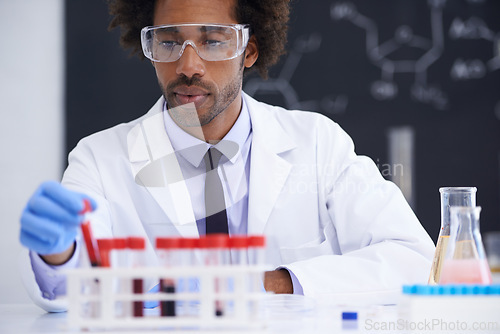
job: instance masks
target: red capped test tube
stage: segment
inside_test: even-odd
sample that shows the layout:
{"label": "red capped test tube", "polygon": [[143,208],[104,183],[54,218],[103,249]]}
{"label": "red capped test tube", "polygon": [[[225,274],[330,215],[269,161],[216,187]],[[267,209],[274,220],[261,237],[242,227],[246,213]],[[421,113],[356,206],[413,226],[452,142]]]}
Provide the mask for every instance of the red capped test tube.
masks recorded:
{"label": "red capped test tube", "polygon": [[[167,269],[177,265],[179,258],[178,254],[179,252],[179,238],[174,238],[171,237],[167,238],[156,238],[156,246],[159,256],[160,264]],[[175,300],[167,300],[169,299],[160,301],[160,312],[161,316],[176,316],[176,305]],[[160,292],[172,294],[176,292],[175,279],[166,277],[160,278]]]}
{"label": "red capped test tube", "polygon": [[[144,266],[146,254],[145,253],[146,245],[144,237],[129,237],[127,240],[129,251],[129,268],[138,268]],[[132,290],[133,294],[142,294],[144,290],[143,278],[133,278],[131,284],[132,282]],[[134,317],[142,317],[144,305],[143,301],[138,301],[136,300],[132,302],[132,313]]]}
{"label": "red capped test tube", "polygon": [[[254,266],[263,266],[265,263],[265,249],[266,241],[265,236],[261,235],[248,236],[248,253],[249,265]],[[263,286],[264,274],[260,271],[252,272],[249,276],[249,284],[248,288],[250,293],[255,293],[259,292],[264,291],[264,284]],[[260,308],[258,300],[253,300],[250,304],[250,309],[252,314],[256,314]]]}
{"label": "red capped test tube", "polygon": [[[87,219],[81,225],[81,229],[84,240],[89,258],[91,266],[94,267],[100,266],[101,264],[98,247],[96,240],[94,239],[90,223]],[[83,200],[84,205],[84,209],[79,213],[84,216],[86,213],[91,212],[91,205],[88,199]]]}
{"label": "red capped test tube", "polygon": [[[179,238],[179,258],[178,265],[184,267],[191,267],[196,265],[197,261],[195,252],[199,246],[199,238]],[[198,279],[194,276],[189,277],[187,276],[183,276],[177,282],[177,291],[190,293],[193,292],[198,291]],[[191,300],[182,301],[178,302],[177,307],[179,315],[197,316],[199,311],[196,300],[191,299]]]}
{"label": "red capped test tube", "polygon": [[[98,247],[97,241],[94,239],[91,227],[90,221],[86,218],[80,226],[82,234],[86,248],[91,267],[97,267],[101,265],[101,262]],[[85,286],[86,284],[89,289],[90,294],[97,295],[100,293],[100,285],[98,279],[91,280],[86,280]],[[89,316],[94,318],[100,316],[101,310],[99,302],[93,301],[95,302],[89,302],[89,307],[88,312]],[[78,214],[84,215],[92,211],[91,204],[89,200],[85,199],[83,201],[84,206],[83,210]]]}
{"label": "red capped test tube", "polygon": [[249,264],[256,265],[261,265],[265,264],[265,249],[266,241],[265,236],[261,235],[248,236]]}
{"label": "red capped test tube", "polygon": [[[204,237],[200,238],[199,243],[200,248],[202,248],[204,253],[204,263],[208,266],[217,266],[229,264],[229,253],[228,248],[229,242],[229,238],[227,234],[211,234]],[[223,284],[224,280],[216,276],[215,281],[215,292],[216,294],[227,290],[226,284]],[[215,312],[218,317],[224,315],[224,303],[220,300],[215,300]]]}
{"label": "red capped test tube", "polygon": [[[125,238],[105,238],[103,239],[98,239],[97,242],[99,249],[102,267],[125,268],[127,265],[127,254],[126,250],[127,242]],[[118,295],[128,294],[126,282],[121,279],[113,279],[113,294]],[[123,301],[116,302],[114,312],[119,317],[127,316],[127,308]]]}
{"label": "red capped test tube", "polygon": [[179,238],[179,258],[178,265],[183,266],[194,266],[196,263],[195,250],[199,245],[199,238]]}
{"label": "red capped test tube", "polygon": [[231,236],[229,239],[229,246],[231,253],[231,264],[236,265],[244,265],[248,264],[247,254],[248,244],[248,237],[244,236]]}

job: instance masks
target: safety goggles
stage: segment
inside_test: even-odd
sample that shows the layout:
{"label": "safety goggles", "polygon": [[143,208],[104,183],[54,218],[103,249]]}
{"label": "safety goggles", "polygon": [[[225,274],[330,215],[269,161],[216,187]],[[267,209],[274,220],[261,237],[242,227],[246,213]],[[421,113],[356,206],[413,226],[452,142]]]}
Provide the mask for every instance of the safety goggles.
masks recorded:
{"label": "safety goggles", "polygon": [[207,61],[219,61],[232,59],[237,57],[242,54],[248,43],[250,33],[250,29],[249,25],[239,24],[195,24],[188,23],[184,24],[153,26],[144,27],[141,31],[141,42],[144,55],[151,60],[157,62],[173,62],[178,60],[182,55],[186,47],[189,45],[195,50],[199,57]]}

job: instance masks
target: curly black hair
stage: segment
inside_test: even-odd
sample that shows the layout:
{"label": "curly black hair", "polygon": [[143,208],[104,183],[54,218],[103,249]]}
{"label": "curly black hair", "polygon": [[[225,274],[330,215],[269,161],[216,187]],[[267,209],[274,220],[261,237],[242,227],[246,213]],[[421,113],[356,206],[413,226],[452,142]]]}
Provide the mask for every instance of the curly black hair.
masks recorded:
{"label": "curly black hair", "polygon": [[[236,18],[239,23],[250,24],[252,33],[256,38],[259,50],[259,56],[253,67],[245,70],[245,75],[255,67],[258,71],[262,78],[267,78],[268,70],[270,66],[274,65],[285,51],[290,10],[289,6],[290,0],[237,0],[237,5],[235,9]],[[113,18],[109,26],[110,30],[120,26],[121,30],[120,44],[124,47],[132,49],[132,54],[136,54],[143,59],[140,37],[140,30],[145,26],[153,25],[154,10],[156,0],[108,0],[109,11]]]}

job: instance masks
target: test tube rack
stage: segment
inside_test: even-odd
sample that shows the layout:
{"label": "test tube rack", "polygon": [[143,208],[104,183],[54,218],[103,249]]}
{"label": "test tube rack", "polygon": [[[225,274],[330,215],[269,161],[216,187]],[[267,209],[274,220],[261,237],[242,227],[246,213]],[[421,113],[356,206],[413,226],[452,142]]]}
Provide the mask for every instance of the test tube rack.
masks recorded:
{"label": "test tube rack", "polygon": [[[269,269],[266,265],[222,265],[218,266],[193,266],[132,268],[80,268],[67,271],[68,323],[69,327],[83,329],[164,329],[229,330],[258,330],[266,327],[265,316],[259,312],[261,304],[266,295],[261,283],[264,271]],[[134,293],[132,289],[133,280],[158,280],[167,278],[176,282],[182,279],[197,279],[199,289],[193,291],[168,293],[164,292],[150,293]],[[195,305],[195,312],[186,312],[173,316],[162,316],[145,312],[144,316],[137,317],[130,311],[133,302],[145,302],[148,301],[174,301],[189,309],[189,305]],[[216,303],[223,303],[225,309],[222,315],[216,312]],[[217,288],[219,282],[231,282],[231,288]]]}

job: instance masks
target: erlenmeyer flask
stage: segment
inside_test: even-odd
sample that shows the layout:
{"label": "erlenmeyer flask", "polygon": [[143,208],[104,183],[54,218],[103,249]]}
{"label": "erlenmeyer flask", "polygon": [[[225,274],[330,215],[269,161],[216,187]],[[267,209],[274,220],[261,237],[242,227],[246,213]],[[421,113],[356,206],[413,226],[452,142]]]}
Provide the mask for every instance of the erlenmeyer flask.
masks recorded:
{"label": "erlenmeyer flask", "polygon": [[434,257],[428,282],[430,284],[438,284],[440,277],[442,266],[448,243],[450,234],[450,207],[454,206],[475,207],[476,205],[476,195],[477,189],[474,187],[443,187],[439,189],[441,200],[441,228],[437,243]]}
{"label": "erlenmeyer flask", "polygon": [[458,284],[491,284],[491,273],[487,262],[479,228],[479,218],[481,207],[452,207],[450,210],[451,216],[450,237],[442,269],[439,284],[446,284],[451,283]]}

